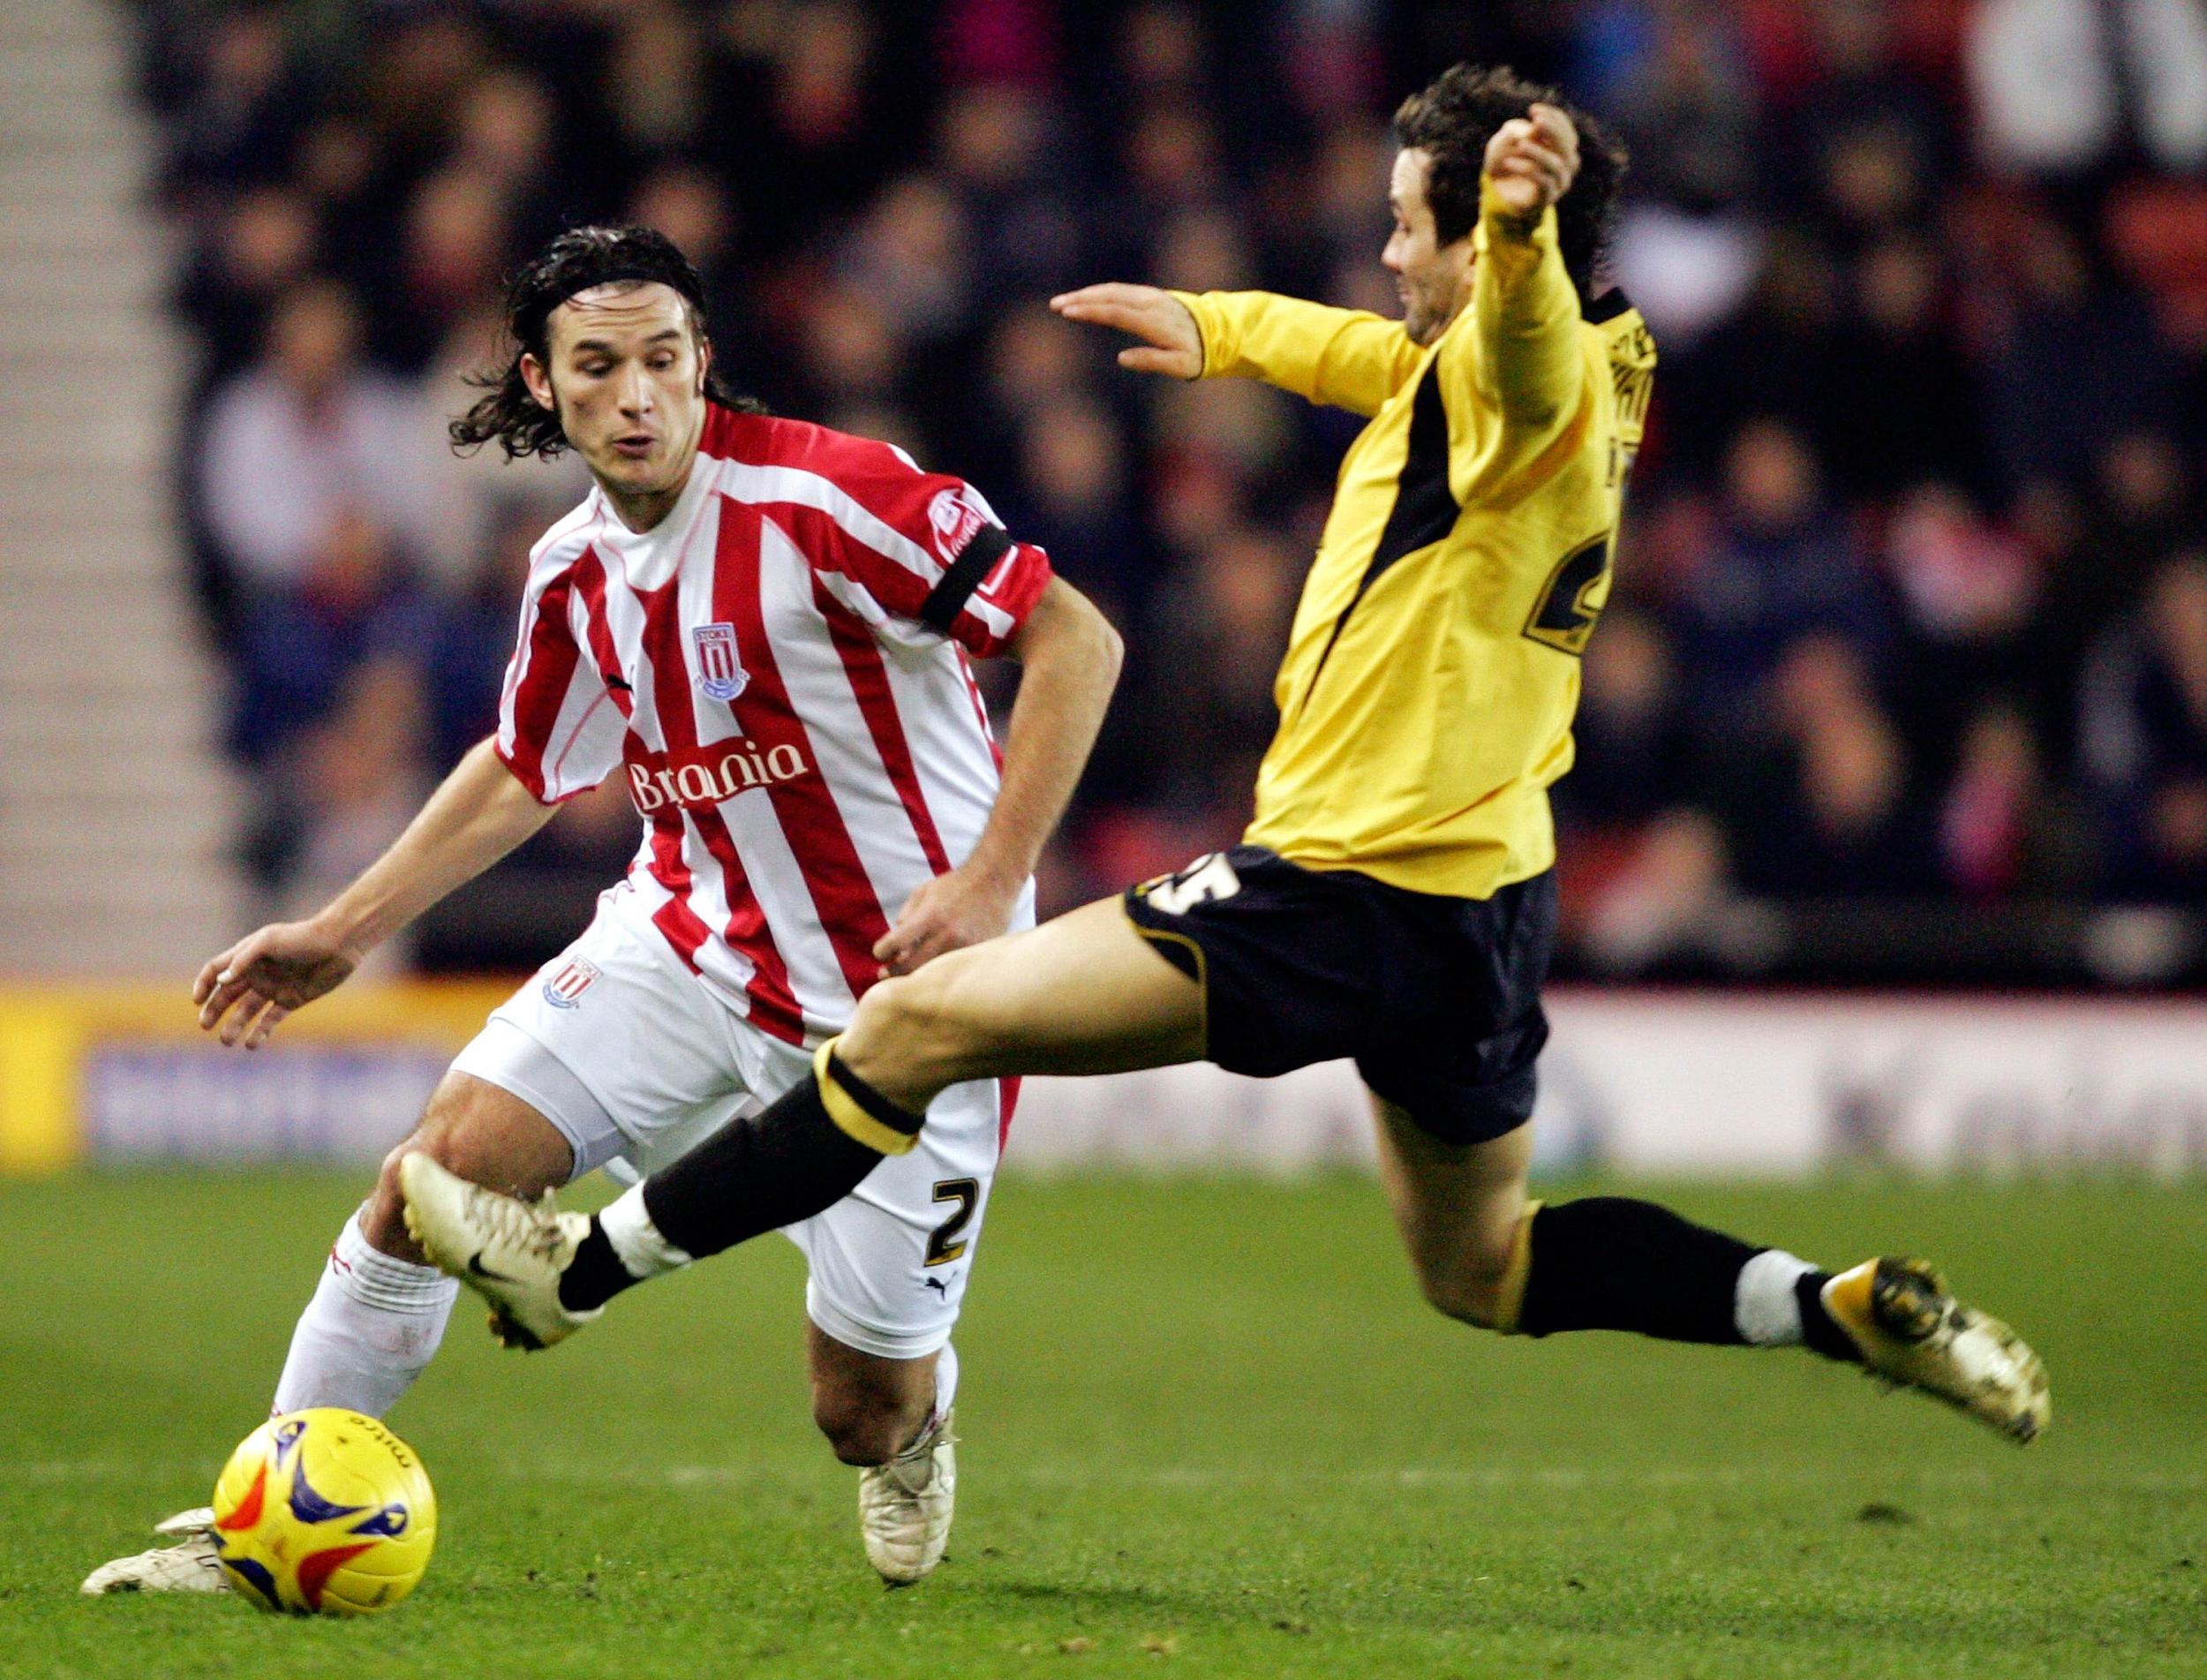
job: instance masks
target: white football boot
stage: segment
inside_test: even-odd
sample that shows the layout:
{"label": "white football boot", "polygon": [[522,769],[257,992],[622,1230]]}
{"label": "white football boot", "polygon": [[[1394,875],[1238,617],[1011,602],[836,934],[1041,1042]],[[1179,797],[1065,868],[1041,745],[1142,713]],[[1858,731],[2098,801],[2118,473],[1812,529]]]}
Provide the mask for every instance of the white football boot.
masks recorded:
{"label": "white football boot", "polygon": [[943,1557],[952,1526],[956,1484],[955,1442],[950,1413],[938,1416],[915,1442],[887,1464],[862,1469],[859,1484],[859,1508],[862,1534],[868,1560],[892,1587],[914,1584],[931,1571]]}
{"label": "white football boot", "polygon": [[2042,1360],[2008,1326],[1955,1300],[1936,1270],[1921,1260],[1888,1256],[1867,1262],[1827,1281],[1820,1292],[1824,1307],[1861,1350],[1867,1370],[1890,1385],[1918,1388],[2025,1445],[2034,1440],[2051,1421],[2050,1385]]}
{"label": "white football boot", "polygon": [[93,1595],[127,1592],[213,1593],[230,1591],[230,1580],[217,1560],[211,1507],[200,1507],[179,1512],[155,1526],[155,1533],[183,1537],[179,1544],[155,1548],[110,1561],[92,1572],[80,1586],[81,1593]]}
{"label": "white football boot", "polygon": [[478,1186],[447,1171],[426,1154],[417,1152],[403,1157],[399,1169],[406,1226],[433,1263],[480,1294],[491,1307],[490,1325],[493,1335],[507,1347],[535,1351],[557,1344],[601,1315],[603,1308],[572,1311],[559,1301],[559,1282],[590,1227],[588,1215],[558,1211],[550,1194],[534,1204]]}

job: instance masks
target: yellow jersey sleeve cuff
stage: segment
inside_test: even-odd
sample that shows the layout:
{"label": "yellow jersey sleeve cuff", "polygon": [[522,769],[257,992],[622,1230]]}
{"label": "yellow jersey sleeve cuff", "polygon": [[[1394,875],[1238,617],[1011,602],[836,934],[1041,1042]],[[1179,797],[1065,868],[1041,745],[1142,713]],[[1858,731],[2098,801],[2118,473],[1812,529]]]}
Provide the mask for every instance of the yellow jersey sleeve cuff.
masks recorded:
{"label": "yellow jersey sleeve cuff", "polygon": [[1207,296],[1172,290],[1168,294],[1187,308],[1195,323],[1202,351],[1202,366],[1196,378],[1215,377],[1220,371],[1220,359],[1216,352],[1223,335],[1217,312]]}

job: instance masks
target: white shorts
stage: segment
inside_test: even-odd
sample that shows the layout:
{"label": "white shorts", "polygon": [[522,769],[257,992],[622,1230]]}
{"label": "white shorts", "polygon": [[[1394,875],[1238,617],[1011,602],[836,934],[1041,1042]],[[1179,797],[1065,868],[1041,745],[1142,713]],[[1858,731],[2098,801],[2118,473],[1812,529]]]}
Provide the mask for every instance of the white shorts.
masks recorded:
{"label": "white shorts", "polygon": [[[600,1166],[626,1182],[667,1164],[737,1115],[757,1112],[810,1074],[810,1053],[761,1032],[715,998],[633,908],[633,892],[622,885],[604,894],[590,928],[495,1012],[452,1066],[509,1091],[540,1111],[573,1146],[575,1178]],[[999,1151],[1004,1119],[998,1086],[993,1080],[951,1087],[934,1102],[915,1149],[878,1165],[854,1193],[820,1215],[784,1230],[808,1259],[807,1312],[822,1331],[846,1345],[885,1358],[919,1359],[945,1345],[959,1313]]]}

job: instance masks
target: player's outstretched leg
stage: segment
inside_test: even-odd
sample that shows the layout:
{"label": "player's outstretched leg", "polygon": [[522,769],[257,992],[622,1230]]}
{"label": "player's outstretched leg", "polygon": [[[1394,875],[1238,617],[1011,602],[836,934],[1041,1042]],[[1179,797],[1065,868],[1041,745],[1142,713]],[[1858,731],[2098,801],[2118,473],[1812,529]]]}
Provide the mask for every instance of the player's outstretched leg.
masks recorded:
{"label": "player's outstretched leg", "polygon": [[[866,993],[848,1033],[817,1051],[814,1072],[757,1117],[734,1121],[576,1227],[554,1213],[478,1194],[433,1194],[433,1174],[419,1168],[425,1195],[418,1205],[408,1177],[408,1222],[433,1258],[482,1295],[544,1345],[574,1332],[614,1295],[636,1283],[819,1213],[855,1188],[884,1156],[910,1149],[934,1096],[955,1082],[1025,1073],[1095,1073],[1193,1061],[1203,1054],[1202,991],[1134,931],[1116,899],[1094,902],[1030,930],[949,953]],[[507,1275],[487,1259],[472,1266],[494,1244],[508,1258]]]}
{"label": "player's outstretched leg", "polygon": [[1525,1126],[1468,1147],[1437,1141],[1400,1108],[1380,1103],[1382,1159],[1391,1202],[1429,1301],[1452,1316],[1503,1332],[1540,1336],[1585,1330],[1627,1330],[1669,1340],[1724,1345],[1804,1345],[1834,1360],[1858,1364],[1883,1381],[1930,1393],[2022,1443],[2036,1438],[2050,1420],[2049,1385],[2040,1360],[2005,1325],[1957,1301],[1923,1262],[1889,1258],[1868,1262],[1834,1278],[1800,1257],[1699,1226],[1650,1202],[1601,1196],[1544,1207],[1524,1194],[1531,1135]]}
{"label": "player's outstretched leg", "polygon": [[555,1345],[595,1319],[613,1295],[638,1281],[819,1213],[849,1193],[885,1156],[911,1149],[922,1119],[886,1104],[842,1066],[832,1040],[817,1052],[814,1073],[757,1116],[735,1119],[666,1171],[627,1192],[597,1216],[560,1212],[548,1201],[531,1203],[461,1179],[424,1156],[409,1156],[399,1167],[407,1226],[430,1259],[490,1302],[493,1332],[508,1345],[532,1351]]}

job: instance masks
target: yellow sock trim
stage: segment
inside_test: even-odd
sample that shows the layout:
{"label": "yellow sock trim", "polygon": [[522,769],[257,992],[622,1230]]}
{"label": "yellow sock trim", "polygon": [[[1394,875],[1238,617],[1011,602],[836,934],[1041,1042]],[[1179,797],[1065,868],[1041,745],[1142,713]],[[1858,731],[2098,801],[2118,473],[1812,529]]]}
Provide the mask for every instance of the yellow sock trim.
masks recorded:
{"label": "yellow sock trim", "polygon": [[831,1057],[840,1036],[825,1042],[817,1051],[812,1066],[823,1102],[831,1120],[855,1141],[887,1156],[908,1153],[917,1143],[917,1134],[907,1134],[882,1123],[866,1111],[834,1078],[831,1070]]}
{"label": "yellow sock trim", "polygon": [[1533,1219],[1543,1204],[1539,1199],[1529,1200],[1513,1233],[1511,1254],[1498,1292],[1494,1329],[1501,1335],[1517,1334],[1531,1267],[1531,1232]]}

